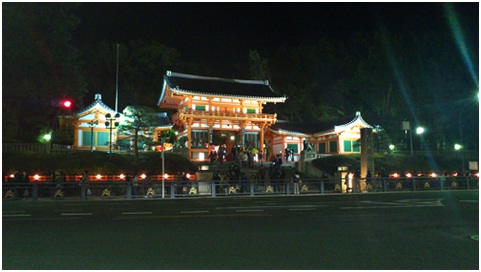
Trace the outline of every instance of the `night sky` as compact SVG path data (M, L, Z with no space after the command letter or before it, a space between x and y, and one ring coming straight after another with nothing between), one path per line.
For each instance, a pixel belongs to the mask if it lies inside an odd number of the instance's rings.
M197 61L215 61L220 64L229 62L246 61L248 50L257 50L262 53L271 52L278 49L280 45L296 45L315 42L321 38L347 39L357 32L367 33L385 26L392 33L409 31L416 32L431 30L443 32L450 31L442 3L301 3L204 3L82 3L75 14L82 20L74 37L74 42L79 44L104 39L109 41L125 43L134 39L155 40L181 51L182 59ZM455 4L456 11L468 41L477 42L479 30L479 8L478 3Z

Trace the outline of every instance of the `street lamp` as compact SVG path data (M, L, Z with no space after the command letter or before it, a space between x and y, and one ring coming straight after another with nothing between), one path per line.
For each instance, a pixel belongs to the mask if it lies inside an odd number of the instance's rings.
M394 151L395 147L392 143L391 145L390 143L389 148L391 151L392 153Z
M98 120L92 120L86 124L90 125L89 126L91 130L91 152L93 152L93 132L94 126L95 128L98 124Z
M110 155L109 159L111 160L112 156L112 144L113 146L112 139L112 130L115 125L115 127L119 126L119 122L111 123L115 120L120 117L120 114L118 113L117 112L113 118L110 113L107 113L105 116L107 121L105 123L106 128L109 128L110 132L109 145L109 151Z
M461 155L462 165L462 172L463 176L465 176L464 165L464 153L463 151ZM455 145L454 143L454 147L455 151L458 151L462 149L464 147L461 145L456 143Z
M422 149L423 144L423 140L422 135L425 131L426 130L422 127L417 127L416 130L416 134L419 135L420 135L420 148L422 151L423 147Z

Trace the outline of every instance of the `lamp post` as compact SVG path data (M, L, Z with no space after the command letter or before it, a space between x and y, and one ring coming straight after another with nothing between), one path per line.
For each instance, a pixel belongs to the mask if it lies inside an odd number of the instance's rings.
M110 153L109 157L110 161L112 157L112 130L115 125L116 128L119 124L118 122L112 123L114 121L121 116L117 112L113 118L110 113L107 113L105 116L107 121L105 123L106 128L109 128L110 132L109 137L110 135L109 142L109 153Z
M165 173L165 162L164 164L165 159L164 150L165 146L164 144L164 140L162 137L161 141L162 151L161 149L162 166L162 198L166 197L165 196L165 177L164 179Z
M413 152L412 135L412 131L410 121L403 121L402 124L402 128L405 132L406 135L408 130L409 130L410 134L410 150L411 156L413 156Z
M463 148L462 145L458 144L454 144L454 149L457 151L463 152L461 153L462 167L462 175L465 176L464 165L464 153L463 151L459 151Z
M426 130L422 127L417 127L416 132L417 135L420 135L421 140L420 141L420 148L422 151L422 144L423 140L422 136L425 131Z
M95 128L98 124L98 120L91 120L88 124L91 130L91 152L93 152L93 132L94 126Z

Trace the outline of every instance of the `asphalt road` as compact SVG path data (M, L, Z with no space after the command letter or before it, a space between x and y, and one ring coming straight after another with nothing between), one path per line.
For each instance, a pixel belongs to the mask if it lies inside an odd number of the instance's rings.
M479 269L479 210L478 191L467 191L358 194L354 195L277 196L273 197L243 197L99 201L67 201L63 200L27 201L3 201L2 240L2 269L237 269L450 269Z

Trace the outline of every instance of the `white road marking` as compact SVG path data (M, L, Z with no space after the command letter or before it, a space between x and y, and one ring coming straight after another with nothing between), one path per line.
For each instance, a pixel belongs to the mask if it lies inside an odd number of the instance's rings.
M2 211L2 213L24 213L27 211Z
M257 209L253 210L236 210L236 212L262 212L265 210L260 209Z
M325 207L329 205L278 205L276 206L250 206L242 207L238 206L234 207L217 207L215 208L219 210L228 209L272 209L291 208L310 208Z
M92 215L92 213L61 213L61 216L88 216Z
M31 214L2 214L2 217L27 217L31 216Z
M188 214L203 213L209 213L209 211L180 211L181 214Z
M302 211L313 210L317 210L314 208L296 208L298 209L295 208L293 209L288 209L291 211Z
M470 203L477 203L480 201L478 200L459 200L459 202Z
M152 212L122 212L123 215L143 215L152 214Z

